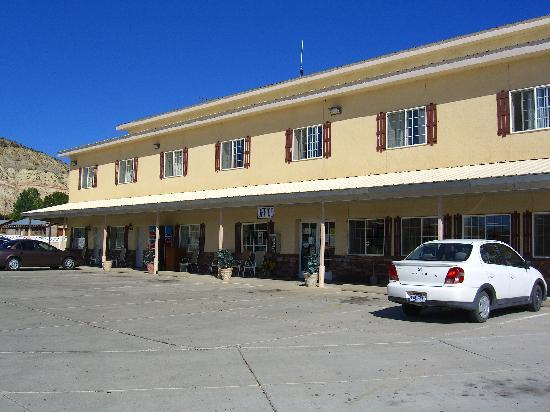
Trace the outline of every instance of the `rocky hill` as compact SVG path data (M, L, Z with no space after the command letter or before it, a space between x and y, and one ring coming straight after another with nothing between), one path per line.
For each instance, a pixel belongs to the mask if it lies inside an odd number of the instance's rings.
M44 153L29 148L10 140L4 138L0 138L0 215L8 215L12 210L12 206L20 192L25 189L30 187L34 187L38 189L42 197L55 191L68 192L67 184L68 178L68 165Z

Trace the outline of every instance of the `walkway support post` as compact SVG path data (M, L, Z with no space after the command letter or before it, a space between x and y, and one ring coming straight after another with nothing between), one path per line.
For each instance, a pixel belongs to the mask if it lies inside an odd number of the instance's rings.
M320 239L319 268L318 287L324 287L325 269L324 261L325 251L325 207L324 202L321 202L321 211L320 234Z
M157 211L156 215L155 232L155 241L154 268L154 274L158 274L159 264L159 248L160 226L160 215L158 211Z
M67 224L67 218L65 217L63 217L63 222L62 231L63 241L65 241L65 246L64 248L66 251L67 247L66 230Z
M107 261L107 235L108 237L107 228L107 216L105 215L104 219L103 232L102 251L102 264Z
M219 235L218 250L221 250L223 247L223 235L224 237L223 228L223 210L221 207L219 210Z
M27 236L29 236L30 237L32 233L31 230L31 221L32 223L30 216L28 219L28 229Z
M438 240L443 240L444 235L443 220L443 207L442 198L438 197L437 209L438 235Z

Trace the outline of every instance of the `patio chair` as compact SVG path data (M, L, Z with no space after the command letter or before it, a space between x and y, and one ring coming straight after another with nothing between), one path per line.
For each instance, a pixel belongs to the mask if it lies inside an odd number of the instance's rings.
M214 257L211 262L210 267L210 274L217 274L218 270L218 262L217 257Z
M247 277L246 276L247 271L252 274L253 277L256 277L256 263L255 254L251 253L248 259L244 260L242 266L242 273L243 277Z

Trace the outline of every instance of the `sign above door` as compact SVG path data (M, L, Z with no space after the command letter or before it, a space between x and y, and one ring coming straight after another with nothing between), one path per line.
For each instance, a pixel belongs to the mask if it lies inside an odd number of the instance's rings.
M261 207L257 207L257 218L260 219L270 219L274 217L274 213L275 209L273 206L265 206Z

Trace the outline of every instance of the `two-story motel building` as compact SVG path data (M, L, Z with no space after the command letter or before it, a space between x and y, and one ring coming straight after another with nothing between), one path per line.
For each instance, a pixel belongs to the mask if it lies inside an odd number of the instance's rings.
M26 213L32 217L66 220L71 230L71 245L105 260L122 247L128 250L127 263L140 267L144 250L156 247L159 268L172 268L172 262L166 262L167 248L198 250L202 270L206 270L217 248L228 248L236 252L254 251L260 260L268 257L278 262L273 276L298 277L305 257L313 251L324 251L326 278L371 282L374 275L385 275L387 262L404 256L423 241L440 238L490 238L508 242L550 277L550 15L340 67L122 124L116 128L127 134L59 152L70 159L69 204Z

